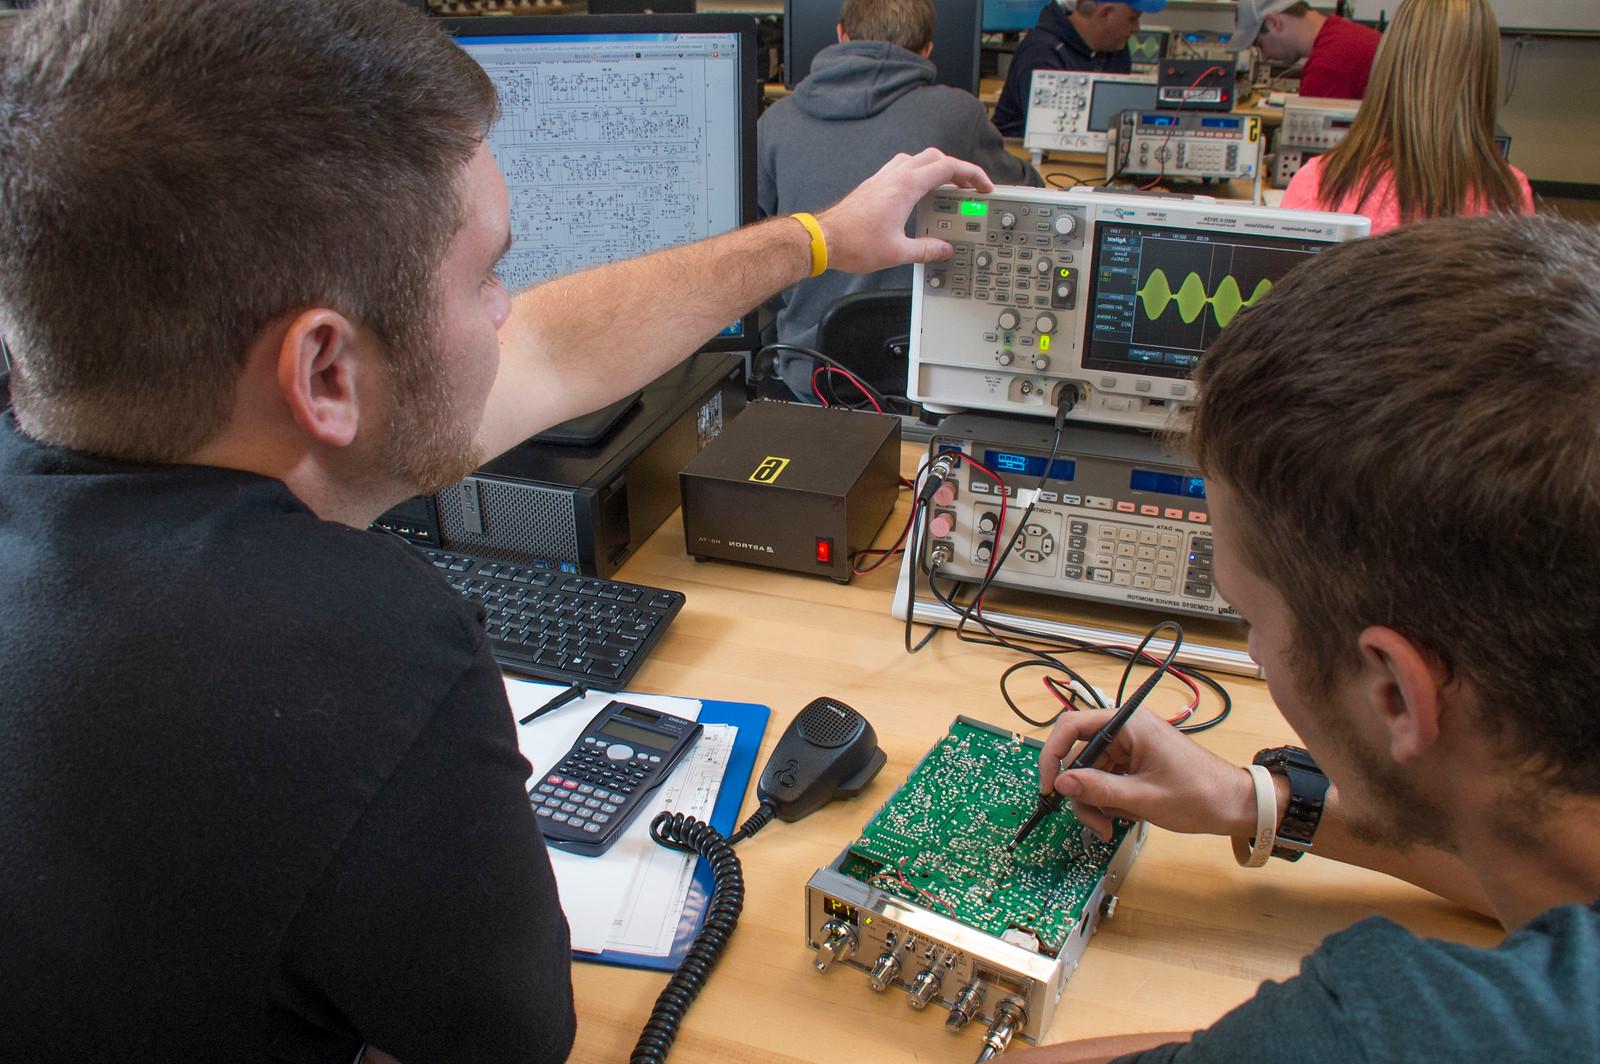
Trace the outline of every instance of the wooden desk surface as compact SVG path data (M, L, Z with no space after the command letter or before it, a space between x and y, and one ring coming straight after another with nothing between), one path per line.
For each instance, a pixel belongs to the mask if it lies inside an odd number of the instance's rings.
M979 1038L943 1031L944 1009L911 1010L903 992L872 993L856 969L814 973L803 927L804 884L813 871L830 861L960 713L1040 736L1011 716L998 694L998 673L1014 659L1000 650L961 644L946 630L916 657L901 649L901 625L888 610L897 567L891 564L850 584L717 562L695 563L685 555L681 518L675 513L623 568L618 578L683 590L688 603L636 678L637 690L762 703L773 709L756 770L796 712L814 696L832 694L871 720L890 761L861 799L833 804L793 825L776 821L738 848L748 888L743 916L727 950L682 1028L672 1059L687 1062L968 1062L977 1055ZM1316 858L1246 871L1235 864L1227 840L1153 831L1124 888L1115 917L1104 924L1066 988L1049 1040L1205 1026L1251 995L1261 980L1289 977L1321 938L1375 912L1390 916L1419 933L1485 945L1499 940L1497 927L1395 879ZM582 962L573 965L579 1024L573 1061L611 1063L626 1060L666 975ZM1219 676L1236 699L1231 719L1198 739L1239 764L1263 747L1294 740L1260 682ZM1091 682L1114 684L1120 666L1084 663ZM880 544L893 539L909 506L903 492L900 506L879 535ZM906 444L907 470L919 450ZM755 808L752 787L741 815ZM1047 709L1042 690L1033 710Z

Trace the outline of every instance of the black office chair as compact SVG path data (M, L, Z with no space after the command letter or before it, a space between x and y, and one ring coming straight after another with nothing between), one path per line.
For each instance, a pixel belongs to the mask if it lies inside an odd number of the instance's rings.
M906 396L910 345L911 291L908 287L851 293L839 298L822 314L815 337L814 348L844 365L854 374L886 396ZM846 381L834 380L835 393L853 403L860 398Z

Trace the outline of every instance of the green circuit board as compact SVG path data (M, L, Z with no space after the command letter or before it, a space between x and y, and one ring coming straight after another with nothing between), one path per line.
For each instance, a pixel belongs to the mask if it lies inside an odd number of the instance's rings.
M1004 849L1038 802L1038 743L960 717L865 827L840 869L843 873L902 899L998 937L1015 930L1032 934L1043 954L1056 955L1079 922L1129 826L1119 822L1111 843L1104 843L1083 828L1066 803L1040 823L1014 853Z

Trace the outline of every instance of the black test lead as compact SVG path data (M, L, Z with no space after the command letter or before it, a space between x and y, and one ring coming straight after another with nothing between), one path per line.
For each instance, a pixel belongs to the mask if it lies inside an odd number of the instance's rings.
M1168 653L1134 694L1121 704L1113 717L1095 733L1069 767L1068 771L1091 768L1116 738L1134 711L1140 706L1172 664L1183 638L1182 627L1175 621L1163 621L1148 632L1130 659L1130 668L1140 659L1146 646L1162 628L1170 628L1175 632ZM1054 790L1040 796L1035 810L1021 826L1006 851L1013 852L1044 818L1058 809L1061 803L1061 795Z

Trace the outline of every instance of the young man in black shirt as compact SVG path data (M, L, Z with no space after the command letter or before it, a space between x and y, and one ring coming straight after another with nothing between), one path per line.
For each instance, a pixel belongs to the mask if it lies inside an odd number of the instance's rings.
M387 0L220 0L186 5L64 0L45 4L12 26L0 63L0 322L14 361L0 427L0 669L0 912L0 1037L7 1059L349 1061L366 1044L412 1062L562 1060L574 1034L566 928L523 788L526 775L503 689L474 614L403 544L362 530L395 501L451 482L528 435L640 387L759 301L807 276L823 248L833 267L861 272L949 254L947 244L905 238L904 220L923 193L947 182L988 189L982 170L932 153L896 159L809 226L787 216L690 246L552 281L513 297L493 273L509 242L505 185L482 139L496 111L493 88L479 68L423 17ZM598 324L621 318L631 327L587 343Z

